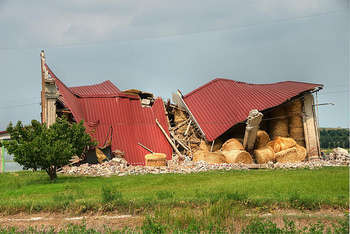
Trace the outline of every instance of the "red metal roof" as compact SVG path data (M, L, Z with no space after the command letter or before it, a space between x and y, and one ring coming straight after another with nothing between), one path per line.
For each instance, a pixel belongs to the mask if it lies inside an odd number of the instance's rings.
M63 99L64 103L71 111L74 117L77 122L84 120L84 124L88 133L102 146L105 142L111 126L113 127L112 144L112 151L118 149L125 152L125 158L130 164L137 165L144 165L145 161L144 157L148 152L137 144L140 143L146 146L155 152L166 154L169 161L172 155L172 148L159 128L156 124L155 119L157 118L160 123L169 135L164 105L161 98L156 99L152 107L142 107L140 99L133 95L124 95L113 97L106 95L103 97L95 97L91 96L85 97L78 96L59 79L53 73L47 66L49 73L54 79L59 92ZM84 94L97 94L95 86L84 86ZM95 87L90 92L89 87Z
M256 109L260 111L277 106L303 92L312 90L323 87L321 84L315 84L300 82L288 81L269 84L252 84L226 79L217 78L206 84L194 90L183 97L186 104L200 126L208 141L214 140L236 124L245 120L252 109Z
M121 92L111 81L107 80L99 84L84 86L70 87L69 89L76 95L80 97L114 97L119 96Z
M6 131L0 131L0 135L5 134L9 133Z

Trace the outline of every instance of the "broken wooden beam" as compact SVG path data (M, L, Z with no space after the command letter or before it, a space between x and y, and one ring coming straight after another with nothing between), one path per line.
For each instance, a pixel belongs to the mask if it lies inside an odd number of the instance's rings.
M174 150L177 155L182 158L183 157L182 155L177 148L174 143L170 138L164 129L159 122L157 118L156 120L155 120L158 126L168 141Z

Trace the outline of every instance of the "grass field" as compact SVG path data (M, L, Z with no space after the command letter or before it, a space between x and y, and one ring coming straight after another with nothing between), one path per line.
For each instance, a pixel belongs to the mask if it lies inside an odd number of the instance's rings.
M76 177L60 175L56 181L50 182L47 175L42 172L21 172L0 174L0 210L2 214L49 212L79 214L90 212L115 212L146 216L144 225L149 229L156 228L170 228L180 227L198 230L208 230L231 226L233 221L247 212L257 213L277 209L315 210L331 208L346 212L349 202L349 169L345 167L331 167L333 168L282 170L220 171L183 175L175 174L126 176L122 177ZM343 222L344 218L335 222Z
M275 206L290 207L301 209L316 209L322 207L333 207L346 208L349 204L349 171L347 167L336 168L281 170L233 171L225 172L221 171L184 175L176 174L154 175L144 175L120 177L76 177L59 175L58 179L54 182L50 182L46 174L42 172L28 172L6 173L0 175L0 211L11 213L23 211L27 212L44 211L72 211L81 212L100 209L113 200L115 206L110 208L135 210L162 205L174 207L192 204L198 205L212 203L220 200L228 200L251 207Z

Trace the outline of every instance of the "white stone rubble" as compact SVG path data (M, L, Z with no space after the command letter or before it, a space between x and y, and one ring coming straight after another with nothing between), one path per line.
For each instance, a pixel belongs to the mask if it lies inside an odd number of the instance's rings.
M134 166L128 165L125 159L121 158L114 158L110 161L99 164L83 164L79 166L65 166L58 172L63 174L76 175L101 176L107 176L116 175L120 176L150 174L161 174L172 173L183 174L203 172L214 170L238 170L261 169L279 169L308 168L312 169L316 168L334 166L349 166L350 160L349 154L335 149L332 154L326 157L326 160L314 159L306 162L294 163L274 163L270 162L265 164L226 164L228 163L210 165L203 161L198 162L186 161L177 164L177 160L172 161L168 161L168 166L157 167L143 166Z

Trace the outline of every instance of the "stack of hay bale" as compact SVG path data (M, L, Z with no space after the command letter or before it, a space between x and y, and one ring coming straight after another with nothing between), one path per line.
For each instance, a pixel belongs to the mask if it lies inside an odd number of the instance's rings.
M298 99L294 101L289 103L286 107L288 113L288 117L289 135L292 138L300 145L304 147L305 147L304 130L303 126L302 113L302 103L300 99Z
M221 149L217 150L214 152L209 152L209 146L203 141L200 146L200 150L196 151L193 156L193 161L205 161L210 164L231 163L239 163L250 164L254 162L250 154L246 151L244 149L243 145L237 139L233 138L228 140L222 145Z
M259 131L257 137L257 142L261 141L262 135L265 140L263 140L264 145L260 143L255 151L254 149L254 154L256 162L260 164L270 162L278 162L282 163L293 162L300 162L305 160L307 152L305 148L296 143L296 141L292 138L276 136L274 140L266 142L266 138L267 133L263 131Z
M279 136L286 137L288 137L288 119L286 111L287 110L283 107L285 106L281 106L271 111L270 115L272 118L269 122L270 135L272 139L274 139Z

